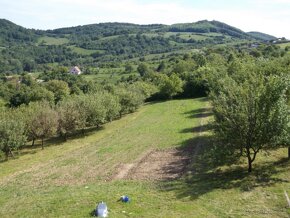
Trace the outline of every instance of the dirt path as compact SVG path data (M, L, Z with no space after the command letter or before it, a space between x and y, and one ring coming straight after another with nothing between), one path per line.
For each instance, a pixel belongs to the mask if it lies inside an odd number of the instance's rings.
M197 140L199 141L194 141L190 146L183 148L174 148L163 150L154 150L150 151L143 155L133 163L119 165L116 176L114 176L113 180L117 179L144 180L154 181L155 180L159 181L162 180L171 180L176 179L183 175L188 169L189 165L193 162L200 151L204 143L202 139ZM201 114L200 119L200 126L198 130L198 137L202 138L203 132L203 126L206 124L207 120L206 116L201 116L204 114Z

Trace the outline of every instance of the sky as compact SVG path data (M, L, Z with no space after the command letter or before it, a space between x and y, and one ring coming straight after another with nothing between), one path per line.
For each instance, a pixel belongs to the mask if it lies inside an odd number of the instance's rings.
M217 20L228 24L247 32L250 31L258 31L273 35L277 37L285 37L290 39L290 0L173 0L169 1L163 0L156 1L150 0L55 0L0 0L0 18L7 19L17 24L27 28L42 29L42 30L106 22L125 22L139 24L162 24L185 23L195 22L201 20Z

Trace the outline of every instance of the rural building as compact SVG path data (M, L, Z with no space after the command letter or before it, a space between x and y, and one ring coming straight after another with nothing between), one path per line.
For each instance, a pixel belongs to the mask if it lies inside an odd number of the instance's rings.
M80 75L82 73L80 69L78 68L80 67L75 66L70 69L70 73L76 75Z

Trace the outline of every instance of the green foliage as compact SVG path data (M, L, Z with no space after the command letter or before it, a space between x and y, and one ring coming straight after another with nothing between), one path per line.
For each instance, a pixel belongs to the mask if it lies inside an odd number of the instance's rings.
M56 109L58 116L58 133L62 136L63 136L65 140L67 140L68 134L73 132L78 129L79 125L80 122L82 117L78 110L77 104L73 101L74 100L68 99L58 103Z
M153 75L153 83L158 86L160 91L156 94L162 99L170 99L174 96L181 92L182 92L183 83L181 79L175 74L168 76L165 74L157 74Z
M263 33L259 32L249 32L246 34L248 34L255 38L259 40L268 41L272 40L276 40L277 38L273 36Z
M152 83L141 81L136 81L128 87L130 91L135 93L139 93L140 98L144 100L150 98L150 97L158 92L158 87L152 84Z
M44 145L43 143L44 139L52 136L56 133L58 126L58 115L54 109L52 108L48 102L39 102L37 103L33 103L24 109L24 114L22 115L26 116L27 124L27 131L29 138L33 140L37 139L41 139L42 141L42 150Z
M252 172L252 163L255 159L258 152L262 149L266 149L274 148L283 144L289 135L287 124L289 123L288 111L285 94L289 84L289 79L275 75L266 75L262 73L258 67L250 63L243 63L243 68L237 69L233 72L231 76L225 76L216 81L215 89L212 89L211 96L215 121L215 132L223 143L225 150L230 150L234 151L239 150L240 155L245 155L248 160L248 171Z
M20 88L13 94L9 100L9 106L12 107L17 107L23 104L24 104L28 105L30 101L30 97L31 89L29 87L25 86L20 86Z
M105 121L108 122L110 122L120 117L121 106L119 100L119 98L110 93L106 92L103 92L105 93L102 93L102 100L103 100L102 104L106 109Z
M134 69L132 65L128 63L125 65L125 72L128 73L132 73Z
M197 70L190 73L186 73L182 75L182 78L184 82L183 91L183 92L181 95L184 97L202 97L207 96L209 89L207 82L207 74L209 70L205 67L202 67Z
M21 146L25 144L26 140L25 131L25 124L22 119L21 114L17 113L17 111L13 110L5 110L5 111L1 109L0 112L0 150L5 154L7 161L10 154L11 155L13 156L13 151L14 151L18 150Z
M16 43L30 43L35 41L36 40L36 36L34 32L34 31L26 29L13 23L9 21L4 19L0 19L0 30L1 28L0 35L0 42L4 43L3 44L7 43L11 44Z
M100 62L117 61L141 57L152 54L159 54L178 51L184 51L188 52L189 49L200 48L206 46L212 46L217 44L234 43L240 42L248 40L254 42L263 40L226 24L215 21L201 21L194 23L167 25L138 25L123 23L106 23L89 25L45 31L35 30L29 30L14 24L6 20L0 20L0 26L2 30L0 33L0 73L16 73L40 71L46 68L53 63L60 65L69 66L79 65L89 67L93 66L97 67ZM278 55L275 51L274 55Z
M163 60L158 66L156 70L158 72L163 72L165 70L166 66L165 62Z
M243 38L247 39L251 37L244 32L236 28L220 22L218 21L212 21L202 20L204 21L199 21L195 23L175 24L171 26L170 25L169 31L176 32L188 32L207 33L211 33L209 32L227 34L227 35L239 38Z
M195 69L195 64L194 62L184 61L179 61L178 63L174 65L173 70L174 73L181 74L185 72L189 72Z
M29 100L30 102L45 101L50 102L54 102L55 98L54 93L46 89L45 87L41 86L36 86L32 88L31 89L31 90L29 98L30 98Z
M56 103L64 99L70 94L70 90L68 84L66 82L58 80L51 80L46 83L46 88L50 91L54 93L54 99Z
M92 95L87 96L86 101L86 105L84 109L87 110L88 114L87 115L87 125L93 127L91 126L96 126L98 127L106 122L106 117L107 109L103 103L105 100L105 96L101 93L97 93Z
M0 96L2 95L9 103L7 104L11 107L17 107L23 104L27 105L31 102L42 101L54 102L54 93L48 90L43 86L39 84L37 84L34 80L29 77L26 78L22 79L17 82L17 84L13 84L9 82L8 82L4 84L0 85L0 92L1 92ZM29 80L26 79L29 78Z
M121 104L121 109L120 113L121 115L131 113L135 111L143 102L145 98L144 96L140 95L140 93L133 92L129 90L124 86L119 86L114 90L114 94L119 98L120 106Z
M147 64L143 63L142 63L138 65L137 70L141 77L148 75L151 71L148 66Z

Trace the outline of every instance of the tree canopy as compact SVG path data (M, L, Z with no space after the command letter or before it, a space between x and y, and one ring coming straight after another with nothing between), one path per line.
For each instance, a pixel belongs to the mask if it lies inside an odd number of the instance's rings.
M288 108L286 100L286 92L289 87L289 76L267 75L263 72L261 72L259 67L252 63L243 63L243 68L231 75L226 76L217 80L215 85L216 89L212 89L211 96L212 103L215 120L214 131L223 144L225 149L230 150L234 152L238 150L241 156L247 156L248 164L248 171L252 172L252 165L259 151L263 149L268 149L275 148L283 145L289 136L288 127L289 119L288 112Z

